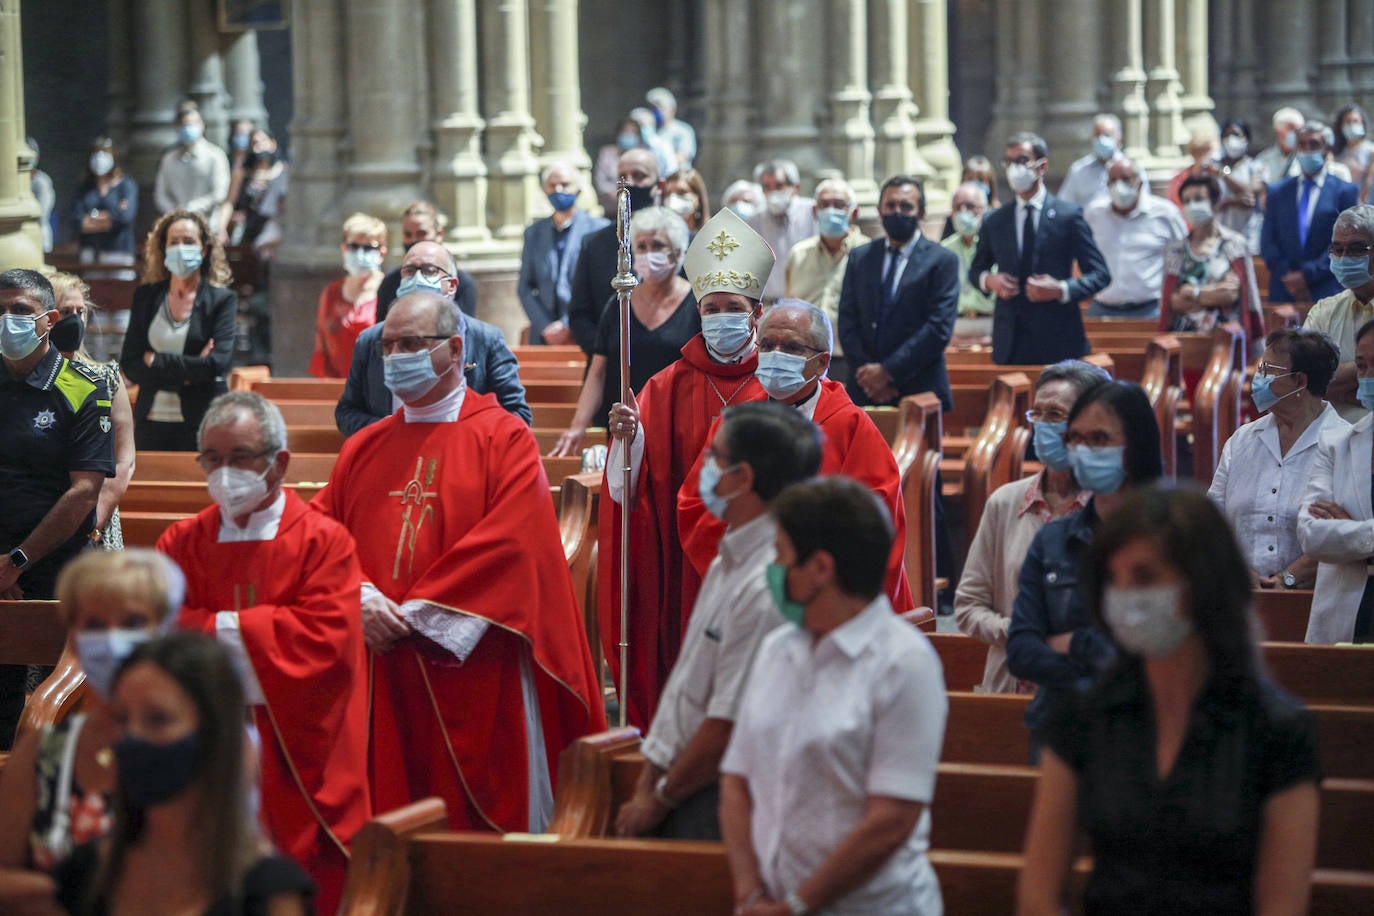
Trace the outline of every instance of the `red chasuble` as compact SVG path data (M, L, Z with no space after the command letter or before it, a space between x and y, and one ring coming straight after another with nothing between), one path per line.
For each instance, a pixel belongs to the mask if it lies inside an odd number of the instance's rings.
M490 396L467 390L457 422L405 423L402 410L347 439L327 486L314 500L317 507L341 521L356 537L364 578L397 604L416 599L489 621L489 626L465 662L426 638L413 633L382 653L373 653L371 771L374 807L383 812L434 794L445 799L452 828L526 831L529 827L529 770L520 666L524 654L534 675L550 779L556 779L558 754L577 737L606 728L600 693L536 440L531 431Z
M892 516L894 527L894 545L889 558L885 589L894 609L900 613L914 608L904 565L906 527L898 467L889 444L862 408L856 406L840 383L823 378L813 419L823 432L822 475L843 474L864 484L880 497ZM702 576L715 555L726 525L707 512L697 492L701 458L699 453L678 495L678 519L681 544L691 564ZM713 424L706 441L714 440L716 429ZM683 608L689 616L692 606Z
M261 814L276 844L309 872L320 887L319 912L333 912L341 896L347 862L346 846L372 813L367 778L367 668L359 605L360 572L353 539L341 525L313 511L289 488L277 535L273 540L219 543L220 509L214 505L164 531L156 547L179 564L187 576L186 602L177 621L181 627L215 634L218 611L237 611L243 644L267 703L253 708L261 742Z
M752 353L740 363L724 364L712 360L699 333L682 348L683 357L652 377L638 394L645 448L630 521L631 552L628 719L646 732L680 647L686 619L700 586L702 574L685 562L677 536L677 490L708 439L707 432L727 404L760 399L765 394L753 375L758 358ZM620 507L612 500L603 498L599 521L598 580L598 610L604 653L619 686L620 591ZM607 476L621 472L607 465Z

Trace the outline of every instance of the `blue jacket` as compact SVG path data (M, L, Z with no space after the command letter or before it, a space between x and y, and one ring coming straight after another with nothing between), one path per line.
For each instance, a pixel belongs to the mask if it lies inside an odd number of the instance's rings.
M530 424L533 418L518 374L519 364L498 328L474 318L463 316L459 330L464 342L464 370L468 386L477 392L493 394L504 408ZM335 413L337 428L347 436L393 413L391 392L385 386L382 359L378 346L385 324L379 323L363 331L356 342L349 374Z
M1113 657L1114 649L1109 637L1092 624L1080 582L1082 562L1099 521L1093 500L1084 509L1045 524L1034 538L1022 566L1006 644L1007 667L1014 677L1037 684L1036 693L1025 714L1025 724L1035 735L1045 723L1051 707L1065 691L1090 686L1102 665ZM1048 637L1073 632L1069 654L1058 653L1047 645Z
M1261 253L1270 272L1269 295L1270 302L1292 302L1293 298L1282 283L1282 275L1292 270L1301 270L1313 301L1341 293L1342 288L1330 271L1328 249L1331 243L1335 219L1340 213L1358 203L1358 186L1326 174L1312 213L1305 246L1299 240L1297 208L1302 176L1294 176L1275 182L1268 190L1261 236Z
M571 279L581 251L584 237L610 224L607 219L592 216L578 208L566 230L567 238L561 260L555 246L556 235L552 217L537 220L526 229L517 286L518 297L530 322L529 344L543 344L542 332L549 323L566 318L571 297Z

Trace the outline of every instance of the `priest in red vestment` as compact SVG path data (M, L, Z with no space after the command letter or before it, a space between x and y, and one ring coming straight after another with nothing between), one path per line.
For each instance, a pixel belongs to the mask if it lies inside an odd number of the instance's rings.
M894 541L884 589L897 613L914 607L904 564L906 529L899 470L890 446L864 410L854 404L842 384L824 377L832 355L833 333L828 316L820 308L801 300L782 299L767 311L759 325L757 377L764 397L793 405L821 428L824 435L821 475L843 474L867 485L886 505L894 522ZM681 545L693 568L703 574L715 555L725 525L707 512L697 490L702 457L699 453L680 490L678 500L678 520Z
M342 525L314 511L283 483L290 458L281 413L269 401L252 392L231 392L213 400L200 427L200 462L216 504L172 526L160 537L156 548L180 564L188 582L178 625L216 635L237 663L259 738L261 817L277 846L304 867L317 883L319 912L332 913L338 908L347 868L349 842L373 813L367 777L367 669L359 606L360 572L353 539Z
M606 489L612 499L603 501L599 518L598 611L604 651L619 688L620 592L620 511L630 505L629 685L624 696L629 722L646 731L675 660L703 574L685 561L677 537L677 493L687 473L708 440L707 432L727 405L764 397L754 375L757 360L754 346L763 285L776 259L765 241L728 208L720 210L699 231L685 254L685 270L698 302L703 331L682 348L682 358L655 375L629 403L613 405L609 422L612 443L606 466ZM624 444L629 443L632 490L628 497L621 492Z
M494 397L469 390L464 383L459 313L450 300L428 292L413 292L395 301L380 336L386 385L403 403L402 409L349 438L316 505L354 533L363 574L362 620L372 664L371 784L375 809L383 812L431 795L444 797L453 829L539 832L549 821L558 755L574 739L606 727L600 693L536 440L526 425L503 409Z

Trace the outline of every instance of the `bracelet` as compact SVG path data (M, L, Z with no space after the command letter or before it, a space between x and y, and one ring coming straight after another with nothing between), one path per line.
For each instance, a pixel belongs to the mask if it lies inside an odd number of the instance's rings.
M792 891L785 897L785 902L792 916L803 916L810 911L810 907L806 903L798 894L796 891Z
M679 803L670 798L665 792L665 788L667 780L667 775L663 774L655 783L653 789L653 794L657 802L666 809L671 810L677 807Z

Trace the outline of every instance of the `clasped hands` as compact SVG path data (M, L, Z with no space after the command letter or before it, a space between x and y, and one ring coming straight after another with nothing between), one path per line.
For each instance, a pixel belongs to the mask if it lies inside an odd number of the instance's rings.
M1037 274L1031 276L1026 282L1025 292L1028 299L1033 302L1048 302L1059 301L1061 294L1060 281L1046 274ZM988 273L986 280L987 290L1002 299L1013 299L1020 291L1020 277L1009 273Z

